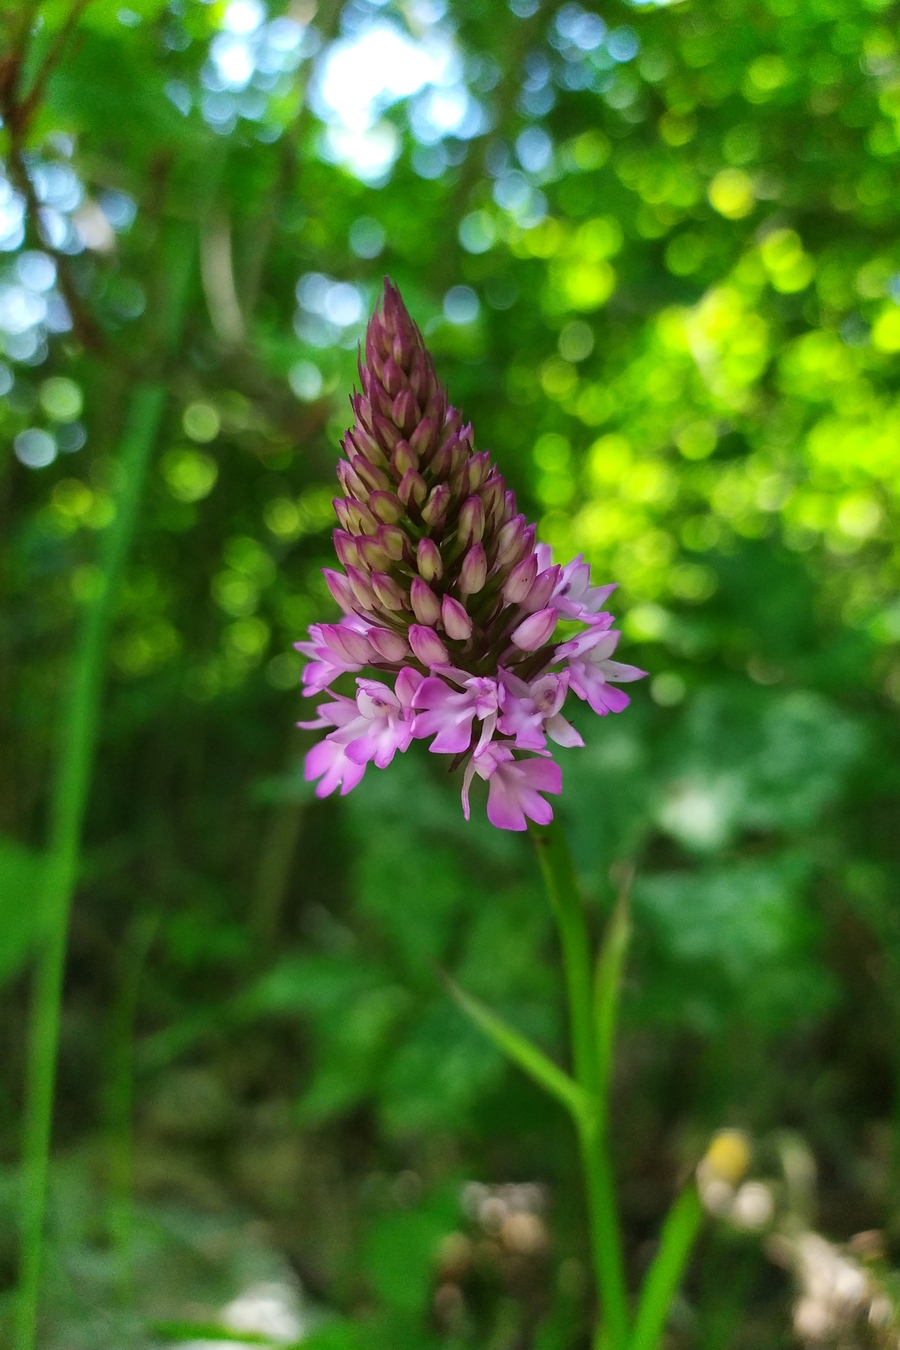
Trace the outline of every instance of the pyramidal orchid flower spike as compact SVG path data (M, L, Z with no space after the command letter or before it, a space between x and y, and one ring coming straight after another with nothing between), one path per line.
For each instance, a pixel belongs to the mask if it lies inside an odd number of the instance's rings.
M598 715L622 711L630 702L620 685L641 678L645 672L612 659L620 636L604 604L615 586L591 587L589 567L578 557L564 566L553 565L549 548L535 541L535 526L528 524L487 451L475 451L471 426L449 405L427 349L396 288L386 279L380 307L368 325L360 375L362 390L351 398L355 423L346 434L337 473L343 495L336 499L335 551L344 571L324 569L327 585L344 614L339 623L314 624L297 648L309 658L303 677L305 695L330 695L303 728L327 731L307 756L305 770L319 796L356 787L370 762L383 769L415 739L431 739L430 751L454 757L452 767L464 765L462 796L464 815L469 818L469 790L476 775L488 783L487 817L499 829L524 830L527 818L546 825L553 817L546 795L561 792L561 772L546 742L579 747L584 741L562 713L568 693L586 701ZM355 699L330 688L339 675L356 675ZM558 621L568 621L565 640L556 639ZM584 626L571 637L573 621Z

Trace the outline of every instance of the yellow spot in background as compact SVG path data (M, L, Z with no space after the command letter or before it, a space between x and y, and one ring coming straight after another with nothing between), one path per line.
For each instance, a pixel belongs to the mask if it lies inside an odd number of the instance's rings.
M720 171L712 180L708 189L708 199L716 211L727 218L735 220L745 217L755 208L755 198L752 180L742 169L730 168Z
M751 1160L751 1146L748 1136L741 1130L723 1130L714 1136L701 1163L702 1169L710 1176L734 1186L741 1181L749 1168Z

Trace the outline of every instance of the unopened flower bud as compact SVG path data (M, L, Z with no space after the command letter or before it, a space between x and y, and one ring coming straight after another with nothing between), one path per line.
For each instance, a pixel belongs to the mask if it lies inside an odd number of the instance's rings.
M346 662L363 665L371 660L373 652L372 646L366 637L340 625L321 624L319 630L324 642L339 659Z
M468 460L469 476L469 491L474 491L486 481L491 471L490 452L484 451L472 455ZM471 434L471 426L467 429Z
M395 398L392 406L391 415L394 422L402 431L406 435L410 434L416 425L421 414L414 395L410 389L404 389Z
M538 575L529 592L520 603L522 608L530 612L535 612L544 608L552 595L559 579L560 569L558 565L550 568Z
M388 357L381 369L380 375L382 383L392 399L399 393L404 383L403 374L399 366L392 358Z
M350 500L348 504L350 511L350 523L348 527L352 534L374 534L377 528L378 523L368 507L356 500Z
M441 618L444 629L451 639L462 641L467 640L471 635L473 628L472 620L463 606L451 596L445 594L441 603Z
M444 442L434 453L430 462L430 469L435 478L444 482L449 476L451 457L451 445Z
M377 527L375 537L379 545L393 562L401 561L408 550L408 544L405 534L397 525L384 524Z
M323 568L323 574L330 592L344 613L349 614L355 612L355 598L348 579L343 575L331 569Z
M384 472L372 464L361 455L354 455L351 461L353 470L369 491L378 490L388 490L391 485L390 480Z
M507 522L500 528L497 538L496 562L498 566L511 566L521 559L525 550L523 541L526 525L525 516L520 514Z
M372 433L381 443L392 451L401 437L401 433L392 421L387 417L375 413L372 418Z
M428 489L424 479L417 471L410 469L404 475L397 489L397 495L406 506L412 501L417 505L421 505L425 500L428 494Z
M531 589L536 577L538 563L536 555L532 554L518 562L510 573L502 588L502 596L505 603L512 605L520 605Z
M360 424L347 432L342 446L350 459L354 453L361 455L371 463L381 468L388 467L388 458L384 451L371 434Z
M371 577L371 584L375 595L382 606L391 611L400 611L404 605L404 595L402 590L392 578L382 572L374 572Z
M387 662L396 663L406 660L409 654L409 647L401 636L386 629L372 627L368 634L368 639L379 656Z
M440 551L432 539L425 537L418 542L416 557L419 575L426 581L439 580L443 573L443 563Z
M358 544L363 566L368 569L383 571L390 567L391 560L389 556L380 546L376 538L367 535L359 537Z
M333 542L338 559L343 566L361 566L361 556L357 539L342 530L335 530L333 534Z
M410 595L413 611L419 623L431 627L437 624L441 614L441 607L437 598L425 581L418 577L414 577L411 584Z
M402 440L397 443L392 453L390 463L391 471L400 478L409 470L417 470L419 466L419 458L417 452L407 440Z
M480 541L483 537L485 524L485 516L483 504L477 496L469 496L463 503L459 511L458 531L460 540L467 546Z
M487 567L484 549L480 542L474 545L465 555L460 572L459 587L461 592L464 596L477 593L484 588L487 574Z
M361 606L366 609L371 609L375 600L375 595L369 580L361 570L355 567L348 566L346 570L349 583L355 597Z
M394 524L400 520L405 513L403 504L393 492L383 491L378 490L373 492L370 496L368 504L372 512L380 522Z
M514 629L511 635L512 642L521 650L529 652L536 651L547 642L555 630L558 619L557 609L550 607L532 614Z
M441 523L446 515L452 496L450 486L445 483L438 483L433 489L421 510L422 519L429 525L433 527Z
M392 347L393 360L404 370L408 369L413 358L415 350L411 335L407 330L403 329L394 336Z
M349 529L351 519L349 503L343 498L335 498L332 503L340 525L345 531Z
M435 425L432 419L428 417L423 417L409 437L409 446L420 459L427 458L431 450L435 436Z
M336 469L336 474L346 495L357 500L363 500L367 497L369 489L356 473L349 461L339 460Z
M429 667L449 663L449 653L441 640L431 628L414 624L409 627L409 642L415 656L424 666Z

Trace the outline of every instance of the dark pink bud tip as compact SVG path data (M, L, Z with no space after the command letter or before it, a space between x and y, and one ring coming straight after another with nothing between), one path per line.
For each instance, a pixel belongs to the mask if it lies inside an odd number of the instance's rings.
M520 624L511 634L511 641L523 651L529 652L536 651L548 641L555 630L558 619L558 611L551 607L532 614Z

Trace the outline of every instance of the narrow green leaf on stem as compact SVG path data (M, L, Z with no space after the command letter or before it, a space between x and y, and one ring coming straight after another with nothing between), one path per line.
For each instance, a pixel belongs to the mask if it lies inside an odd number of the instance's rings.
M597 962L594 989L599 1087L600 1101L606 1102L611 1076L614 1044L623 966L630 938L630 918L628 892L624 888L610 918Z
M695 1183L691 1181L674 1202L663 1225L658 1251L644 1280L629 1350L658 1350L666 1325L669 1312L703 1222L704 1213Z
M478 1000L464 991L448 978L447 984L458 1004L489 1038L502 1053L515 1063L543 1089L558 1100L578 1123L583 1122L589 1118L591 1107L590 1099L574 1081L539 1049Z

